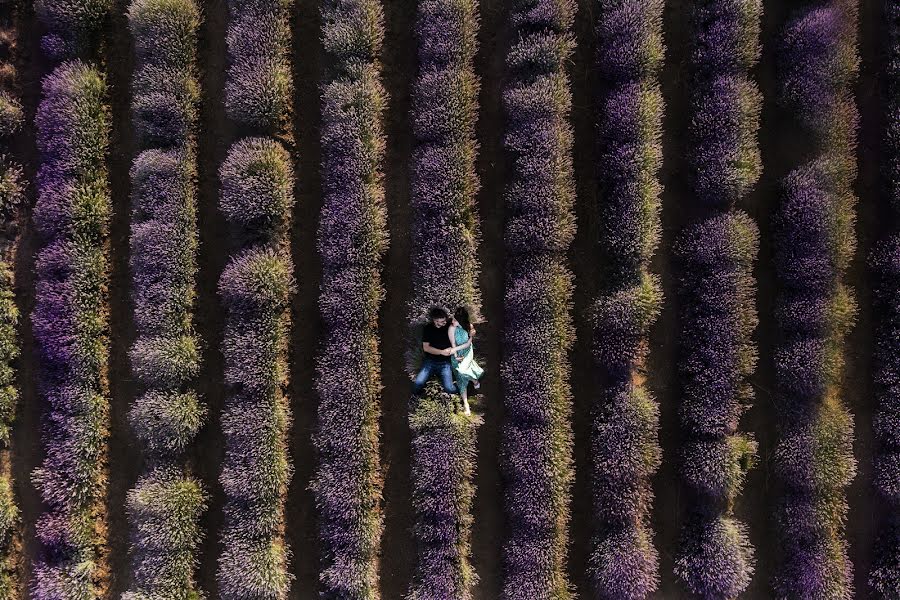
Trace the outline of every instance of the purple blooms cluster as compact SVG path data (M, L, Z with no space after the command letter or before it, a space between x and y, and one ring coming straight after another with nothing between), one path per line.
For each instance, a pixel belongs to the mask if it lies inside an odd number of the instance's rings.
M36 259L36 297L32 320L41 366L40 392L47 407L42 435L46 456L32 476L47 509L36 523L36 534L44 549L34 567L31 597L40 600L81 599L101 596L105 571L105 514L109 399L107 375L108 353L108 231L111 206L106 167L110 122L105 79L98 70L77 60L61 64L43 80L43 97L35 119L41 162L38 178L39 197L32 217L42 245Z
M412 494L416 512L414 531L417 542L417 567L415 579L409 595L410 600L471 600L473 587L478 579L470 560L470 541L473 518L471 512L475 491L474 480L476 459L477 427L481 422L481 417L471 417L447 410L448 398L433 381L426 387L425 396L410 416L410 426L413 432Z
M762 96L749 75L760 55L761 0L705 0L697 3L692 11L691 88L692 117L689 132L691 180L697 203L697 219L685 226L676 244L680 328L678 372L681 398L680 413L682 440L679 475L690 494L692 508L683 526L674 571L690 592L701 598L727 600L739 596L749 585L754 569L754 557L745 526L732 513L747 471L755 461L757 446L751 435L739 433L740 419L754 397L748 379L756 365L756 351L751 338L758 321L755 309L755 285L752 272L758 249L758 228L747 214L735 208L761 176L761 161L757 138Z
M17 42L15 27L17 5L0 5L0 56L5 57L0 62L0 598L15 598L19 587L18 564L19 510L16 504L13 489L11 453L11 431L19 395L16 380L15 364L21 351L17 335L19 313L15 300L15 282L13 264L18 243L18 217L23 198L23 173L21 167L6 155L6 151L11 150L9 137L17 133L23 124L24 116L18 93L14 60Z
M380 0L328 0L322 5L322 39L330 62L322 87L322 176L324 200L319 222L318 247L322 263L322 280L319 301L323 331L317 366L316 390L319 397L317 446L319 463L313 486L318 509L322 565L320 576L322 598L366 600L379 598L377 566L383 525L381 504L382 482L379 455L379 425L381 386L377 317L383 297L379 264L388 244L382 167L385 145L383 118L387 98L381 82L381 66L379 60L384 30Z
M575 44L572 31L577 3L571 0L529 0L515 3L511 16L515 40L507 56L507 81L502 92L507 124L503 143L511 159L511 180L506 191L506 231L505 355L501 371L504 390L505 419L502 430L501 457L507 532L503 547L503 600L529 600L537 598L570 599L572 594L566 572L570 490L572 476L571 397L568 352L574 337L571 319L572 274L567 267L567 252L575 233L572 134L569 122L571 95L566 68Z
M430 305L469 306L475 321L480 308L477 249L479 237L475 202L480 185L474 165L478 150L475 134L480 84L474 68L479 22L477 1L425 0L418 3L416 34L419 70L413 88L412 128L415 141L412 160L411 191L414 224L412 228L413 298L410 304L410 320L414 341L410 347L416 359L422 351L416 334ZM417 544L417 568L409 597L416 600L469 599L476 577L470 561L471 514L476 433L481 418L461 415L446 408L454 402L435 386L428 386L409 417L413 436L413 503L416 513L414 532Z
M105 22L114 5L114 0L35 0L35 12L47 31L41 41L42 50L51 60L62 60L73 57L90 50L90 46L96 41L96 34Z
M292 108L293 83L290 56L291 35L290 26L290 10L293 0L228 0L230 19L226 38L229 58L225 88L225 106L229 118L242 125L267 134L279 133L289 125Z
M292 579L288 566L290 553L285 540L285 500L293 469L289 457L287 436L291 419L290 404L285 393L289 378L288 357L291 299L295 290L289 236L294 197L294 176L291 156L280 142L270 137L247 137L234 143L220 169L221 190L220 209L231 226L234 251L219 281L219 294L227 314L222 345L228 391L221 419L226 445L220 481L227 498L218 573L219 595L225 600L248 598L278 600L286 599ZM267 135L287 135L290 122L292 91L289 18L290 0L229 0L230 22L227 35L229 61L225 90L226 113L242 130Z
M218 572L219 594L225 599L253 598L279 600L286 599L292 578L288 570L289 552L285 540L285 500L292 473L288 452L287 432L290 426L290 406L285 394L289 372L287 359L290 324L290 302L295 289L289 234L293 201L294 178L291 156L279 141L268 137L247 137L233 144L220 168L221 189L220 208L231 226L235 250L219 281L219 293L227 314L222 346L228 390L221 421L227 446L220 481L227 499ZM253 114L231 113L241 127L274 132L288 122L289 106L282 106L278 112ZM229 31L230 47L236 64L245 64L237 50L253 55L255 47L236 44L236 32L251 33L250 22L240 20L248 11L265 8L270 2L244 3ZM226 87L226 103L233 102L240 70L231 69ZM281 2L276 21L284 25L286 6ZM255 22L253 36L261 30Z
M883 171L884 199L891 217L888 235L877 244L870 261L874 283L873 302L876 334L874 375L877 404L873 425L877 446L874 462L875 488L885 507L886 516L881 523L882 531L876 544L876 552L869 578L870 587L876 596L885 600L900 596L900 482L900 366L900 232L900 4L888 0L884 5L885 14L886 44L882 95L885 130Z
M681 478L691 494L692 512L683 526L675 566L676 573L692 593L702 598L727 600L736 597L749 585L754 567L753 551L743 524L732 516L732 508L742 488L746 472L755 462L756 444L751 436L738 431L740 418L753 394L747 380L755 365L757 356L750 337L758 321L753 307L755 288L751 270L758 250L758 230L750 217L741 211L729 211L688 226L683 231L675 250L678 262L681 329L679 370L682 399L680 410L683 434L680 462Z
M642 368L647 346L647 331L659 312L661 293L657 279L649 270L649 262L658 242L661 147L662 97L658 77L664 52L662 37L663 0L603 0L596 30L598 42L597 67L605 94L600 98L598 132L601 154L597 171L603 200L600 206L601 231L600 244L606 270L603 289L594 305L594 359L600 376L601 394L593 409L591 452L595 526L589 569L593 597L606 600L643 600L657 588L658 561L649 520L653 499L650 478L659 466L661 452L657 439L659 409L643 382Z
M783 491L777 511L778 530L782 536L780 568L774 583L777 597L851 598L852 578L844 531L847 508L845 490L856 471L852 453L853 419L842 399L843 341L854 320L855 302L841 279L854 250L854 195L851 187L856 175L856 139L857 117L852 88L858 66L856 42L856 3L851 0L822 0L800 12L785 30L781 70L782 101L806 132L811 151L810 161L795 168L784 180L781 205L775 215L776 269L780 286L775 309L782 339L775 355L780 434L773 464Z
M199 343L192 326L197 239L195 195L196 164L194 146L198 84L196 77L196 46L200 15L195 0L133 0L127 12L137 59L133 83L132 119L141 150L131 169L132 191L131 268L136 338L130 353L132 371L145 390L132 406L129 416L133 430L147 452L147 471L128 495L128 510L132 524L133 577L131 590L123 596L128 599L198 593L194 579L195 553L200 540L199 519L206 502L199 483L179 468L179 454L189 446L203 421L206 410L189 384L199 371Z

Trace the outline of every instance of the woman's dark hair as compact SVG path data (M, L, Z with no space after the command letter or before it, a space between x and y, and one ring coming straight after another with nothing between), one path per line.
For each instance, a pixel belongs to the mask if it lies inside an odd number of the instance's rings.
M447 310L439 306L432 306L429 311L429 319L432 320L444 318L445 320L449 316Z
M471 332L472 328L472 325L468 308L464 306L460 306L455 309L454 313L454 317L462 328L467 332Z

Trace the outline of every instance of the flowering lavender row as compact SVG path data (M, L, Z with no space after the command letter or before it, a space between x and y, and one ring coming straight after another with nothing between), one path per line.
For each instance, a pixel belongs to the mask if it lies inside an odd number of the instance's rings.
M291 33L290 28L290 10L293 0L228 0L230 19L226 37L229 61L225 90L225 107L230 120L261 133L272 134L281 133L289 124L292 108L293 85L290 58Z
M322 263L322 281L319 299L324 341L318 357L316 387L319 398L317 446L319 463L313 487L319 514L322 559L320 574L322 598L366 600L380 598L377 571L383 519L381 507L382 483L379 455L380 371L377 324L379 307L384 296L379 267L388 243L382 167L385 145L382 119L387 99L382 84L379 57L384 31L381 5L378 0L332 0L322 4L323 43L331 61L322 88L322 176L324 199L318 230L318 248Z
M748 379L756 365L756 351L751 337L757 323L752 272L758 249L758 230L749 215L735 209L761 176L761 161L757 138L762 97L750 74L760 55L761 0L707 0L697 3L692 12L693 43L691 50L691 123L689 131L691 178L699 218L683 228L676 245L680 323L679 350L680 419L681 423L680 478L690 493L692 507L682 525L674 570L687 589L701 598L729 600L741 594L749 585L754 569L754 554L743 523L733 517L733 507L741 491L746 473L755 461L756 444L752 437L739 431L741 417L754 397Z
M36 535L44 548L34 566L31 597L40 600L79 599L101 597L105 576L107 450L109 402L107 372L109 346L107 296L108 274L107 242L111 205L105 164L110 123L105 80L100 72L78 60L63 63L43 80L43 97L35 119L41 163L38 175L39 196L32 217L42 245L36 259L36 297L32 320L41 366L40 392L47 407L42 435L46 457L32 475L46 509L36 523Z
M875 487L885 508L886 516L881 522L881 532L876 543L875 558L869 576L869 584L875 596L885 600L900 596L900 482L900 366L900 235L900 4L888 0L885 5L886 52L883 77L884 161L883 165L884 197L891 217L889 234L877 243L870 261L873 278L875 332L874 373L877 405L873 425L877 445L874 461Z
M416 511L415 534L418 550L416 576L409 596L410 600L470 600L477 576L470 561L470 542L472 521L472 504L475 493L474 479L476 459L477 427L481 422L480 417L472 417L449 411L446 407L447 399L436 384L432 383L410 417L410 426L413 432L412 457L412 496Z
M678 289L681 324L679 372L683 399L680 408L683 433L680 462L681 478L691 493L691 513L683 525L675 565L676 573L690 591L699 597L725 600L739 596L749 584L754 570L754 556L744 524L733 517L732 507L742 488L746 472L754 462L757 448L752 436L738 432L739 419L753 393L746 379L755 367L756 353L751 338L757 319L753 306L755 289L752 270L758 248L758 230L749 215L735 209L685 227L675 249L680 277Z
M480 84L472 63L477 51L478 3L474 1L424 0L418 3L416 33L419 69L413 88L412 124L415 141L412 161L411 192L414 220L412 230L413 292L409 316L415 332L432 305L469 307L474 322L480 311L477 250L479 236L475 202L480 185L474 165L478 150L475 134ZM454 402L435 386L429 386L409 417L413 436L413 488L417 566L409 597L419 600L468 599L476 579L470 560L471 514L476 430L482 419L448 411L446 406ZM412 346L417 357L421 352L421 343Z
M780 429L773 467L783 490L776 513L782 551L774 586L777 597L852 598L852 575L844 532L847 509L845 490L856 471L852 453L853 419L841 397L844 339L855 317L855 302L841 279L855 247L852 185L856 175L856 139L857 117L852 88L858 66L856 43L856 3L852 0L828 0L814 3L794 17L785 32L780 71L783 103L807 133L812 158L792 171L784 180L781 204L774 218L776 250L775 263L779 286L775 312L782 339L775 356Z
M574 47L572 29L577 5L571 0L537 0L517 3L511 15L515 41L507 54L507 82L502 93L507 122L504 145L512 160L511 181L506 190L505 252L507 256L504 314L506 350L501 374L504 391L505 421L502 428L501 457L507 534L503 546L503 600L561 600L573 597L566 573L567 534L572 466L571 399L568 352L574 336L570 315L572 280L565 256L574 236L572 134L568 120L571 98L566 67Z
M21 131L24 120L23 109L18 97L15 66L13 61L17 47L16 21L18 16L16 5L7 4L0 6L0 52L5 59L0 62L0 71L5 75L0 82L0 598L13 599L19 596L18 566L20 529L19 511L13 492L11 438L19 392L16 382L15 363L21 354L17 331L20 316L16 304L14 271L13 266L18 246L18 216L24 197L24 178L21 166L6 154L12 150L10 137Z
M53 60L63 60L90 51L91 47L96 41L96 34L104 24L114 5L114 0L35 0L35 12L47 31L40 42L43 52Z
M195 0L133 0L127 14L136 52L136 68L133 82L132 121L141 150L131 169L132 190L131 269L136 339L130 353L132 371L144 390L134 403L129 415L133 431L144 445L147 461L146 472L129 493L127 506L132 526L132 586L123 598L136 600L149 597L188 597L199 594L194 577L196 550L200 540L199 521L205 502L201 486L178 467L178 453L187 448L201 425L206 410L188 384L199 371L199 343L192 326L197 239L195 196L196 160L194 146L199 85L196 76L196 46L200 15Z
M222 184L221 208L243 246L232 256L219 281L219 292L227 314L222 347L225 363L225 381L229 389L222 415L222 424L227 446L220 481L227 498L218 575L220 597L228 599L258 598L286 599L291 580L288 570L289 553L284 538L284 505L292 470L287 449L287 433L290 423L290 408L285 393L288 377L289 302L294 290L293 267L289 252L288 235L294 183L290 154L275 140L268 138L246 138L233 145L219 172Z
M225 520L221 536L223 549L219 559L218 579L219 595L224 599L285 599L292 580L288 567L290 555L285 538L285 500L293 469L289 459L287 436L291 421L290 404L285 394L289 372L287 360L290 325L290 301L295 289L289 234L293 203L294 177L291 156L278 140L268 137L248 137L233 143L220 169L221 189L220 208L232 230L233 252L219 282L219 291L226 313L222 350L225 363L225 382L228 388L221 421L227 447L220 479L226 497ZM229 60L225 89L225 111L241 130L264 135L289 135L293 91L290 58L290 0L228 0L230 19L226 40Z
M642 374L648 329L659 312L661 293L657 279L649 270L649 262L658 242L661 147L662 98L658 77L664 52L662 37L663 0L603 0L596 30L598 40L597 67L605 94L600 100L598 130L601 154L597 169L603 200L600 207L602 264L607 268L603 289L594 306L594 356L601 382L601 394L593 409L591 453L595 527L589 569L593 597L611 600L643 600L657 588L659 558L651 540L650 511L653 499L650 478L659 466L661 452L657 439L659 409L643 382Z

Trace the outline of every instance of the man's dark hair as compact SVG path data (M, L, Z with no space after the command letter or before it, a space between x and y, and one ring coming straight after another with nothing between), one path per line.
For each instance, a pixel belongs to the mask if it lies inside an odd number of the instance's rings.
M432 306L429 311L429 318L432 320L444 318L445 319L449 317L448 312L443 307L437 306Z

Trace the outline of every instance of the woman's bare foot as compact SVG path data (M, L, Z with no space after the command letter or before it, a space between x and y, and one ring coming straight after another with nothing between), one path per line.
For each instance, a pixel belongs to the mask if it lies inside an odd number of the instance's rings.
M473 385L476 390L479 389L480 389L480 381L476 380L473 380Z

